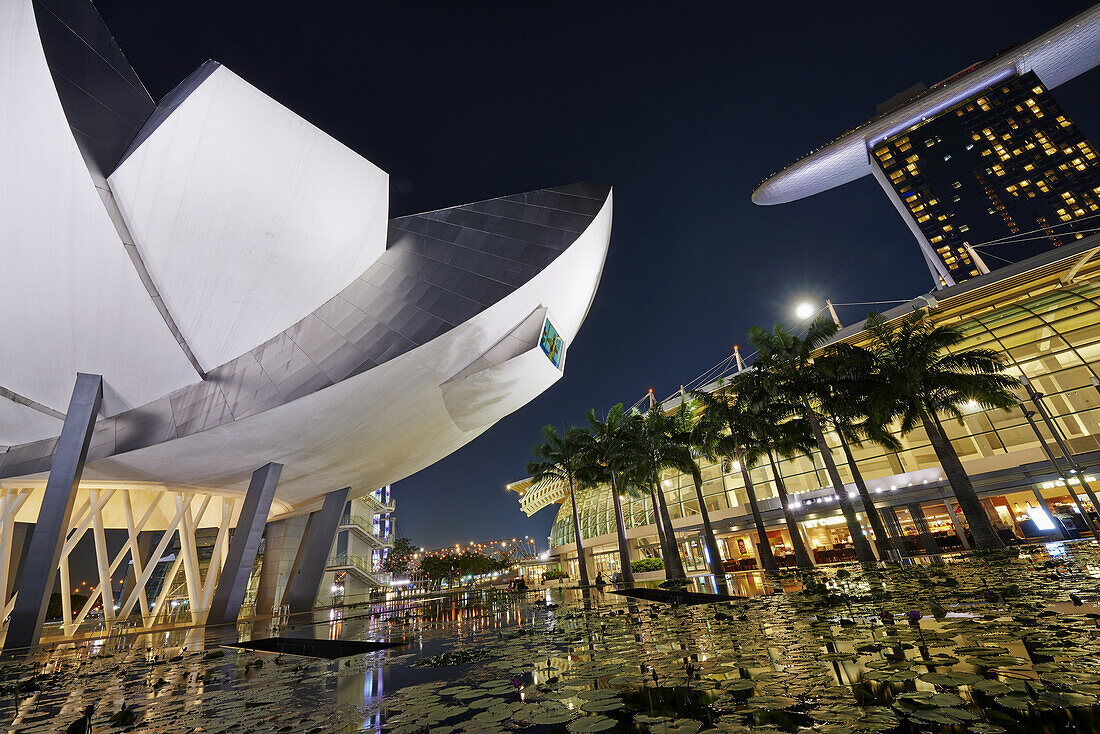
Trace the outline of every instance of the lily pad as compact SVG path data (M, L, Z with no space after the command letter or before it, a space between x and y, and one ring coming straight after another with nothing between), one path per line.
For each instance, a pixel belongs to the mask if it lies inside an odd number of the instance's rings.
M590 734L613 728L619 723L616 720L608 717L598 716L587 716L575 720L568 724L567 729L572 734Z

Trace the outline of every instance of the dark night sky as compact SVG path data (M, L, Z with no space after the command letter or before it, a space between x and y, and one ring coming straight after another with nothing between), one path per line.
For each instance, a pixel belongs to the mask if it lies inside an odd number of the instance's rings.
M1014 42L1023 42L1089 6L1088 0L1037 3L1033 0L815 3L712 2L683 9L680 3L598 2L373 2L303 3L204 0L170 3L141 0L98 0L97 6L154 98L159 99L207 58L215 59L390 173L391 217L586 179L615 186L614 230L602 282L587 320L570 349L564 379L453 456L395 485L399 532L428 547L526 533L545 541L554 510L526 519L503 485L520 477L541 425L581 423L585 409L638 400L650 386L665 396L727 356L751 325L787 319L793 300L804 295L849 302L910 298L931 288L931 279L909 232L871 177L794 204L764 209L750 204L749 195L761 178L873 114L875 105L920 80L930 85ZM1056 90L1055 96L1094 140L1100 138L1100 76L1094 71ZM839 309L845 323L861 318L866 307Z

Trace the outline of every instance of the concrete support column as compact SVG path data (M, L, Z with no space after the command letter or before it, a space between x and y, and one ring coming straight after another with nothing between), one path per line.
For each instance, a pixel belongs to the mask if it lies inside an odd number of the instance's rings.
M282 558L285 546L286 532L286 519L267 523L264 535L264 549L258 590L256 600L256 616L265 616L272 614L276 599L276 594Z
M879 508L880 515L887 530L893 537L896 543L896 547L903 559L909 555L903 530L897 515L896 510L892 507L884 506Z
M888 532L900 538L903 538L903 531L894 508L889 506L884 506L880 508L880 513Z
M931 532L925 516L919 503L911 503L906 505L911 517L918 530L922 544L926 553L933 555L937 555L941 552L938 544Z
M19 579L28 554L30 541L32 536L34 525L30 523L23 523L15 522L13 526L13 534L11 546L11 553L9 561L8 580L7 587L4 591L4 600L10 599L15 590L19 588Z
M930 272L939 287L941 277L947 287L956 284L948 269L940 259L926 236L920 229L908 207L904 204L888 179L879 162L872 159L870 168L875 179L880 185L917 240Z
M801 537L807 553L811 561L815 565L817 565L817 560L809 536L803 523L803 521L796 519L796 526Z
M271 504L282 468L282 464L268 463L254 472L230 543L228 553L216 588L207 619L208 624L235 622L240 612L247 589L247 585L255 560Z
M589 579L594 583L596 573L594 566L594 549L589 546L584 546L584 557L578 560L578 564L583 563L587 570ZM579 565L578 567L578 575L579 573Z
M310 514L303 537L291 569L282 603L288 607L291 614L308 612L312 610L335 536L351 487L346 487L327 493L321 509Z
M102 399L103 389L102 376L78 373L75 385L55 452L37 520L32 534L19 588L19 592L10 620L4 645L5 653L37 645L41 635L44 619L57 576L63 545L68 532L78 487ZM69 590L66 585L60 590L66 600Z
M971 550L972 546L966 536L965 532L951 503L948 499L943 501L948 513L948 516L964 550ZM991 522L996 522L996 514L991 518ZM989 508L985 508L988 516L989 512Z
M759 548L757 544L757 537L755 532L749 532L746 538L746 544L757 564L757 570L763 570L763 566Z
M996 507L993 503L992 499L987 497L988 498L981 498L980 501L981 506L987 517L995 529L1002 524L1001 518L997 511Z

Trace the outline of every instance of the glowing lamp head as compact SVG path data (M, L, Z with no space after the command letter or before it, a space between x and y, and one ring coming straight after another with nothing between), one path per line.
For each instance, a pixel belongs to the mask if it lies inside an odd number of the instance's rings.
M816 308L814 304L808 301L802 301L796 305L794 311L796 318L800 321L808 320L816 314L818 309Z

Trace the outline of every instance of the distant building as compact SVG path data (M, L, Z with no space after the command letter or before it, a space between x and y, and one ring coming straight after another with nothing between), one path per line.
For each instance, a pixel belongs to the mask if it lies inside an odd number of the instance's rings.
M393 544L393 515L395 503L390 497L390 489L388 485L371 493L348 500L339 524L326 572L318 594L318 603L329 601L333 603L353 602L378 588L388 586L389 574L382 573L382 565Z
M1094 147L1047 91L1094 68L1100 61L1100 5L1096 5L1029 42L1002 51L929 87L917 84L878 106L876 117L848 131L765 179L752 193L754 204L774 205L798 200L868 175L874 175L914 234L937 286L949 286L1083 236L1082 221L1100 209L1100 177Z
M986 89L936 116L921 121L877 144L873 156L909 219L909 224L957 282L1083 236L1081 231L1100 209L1100 171L1095 148L1057 103L1033 71Z

